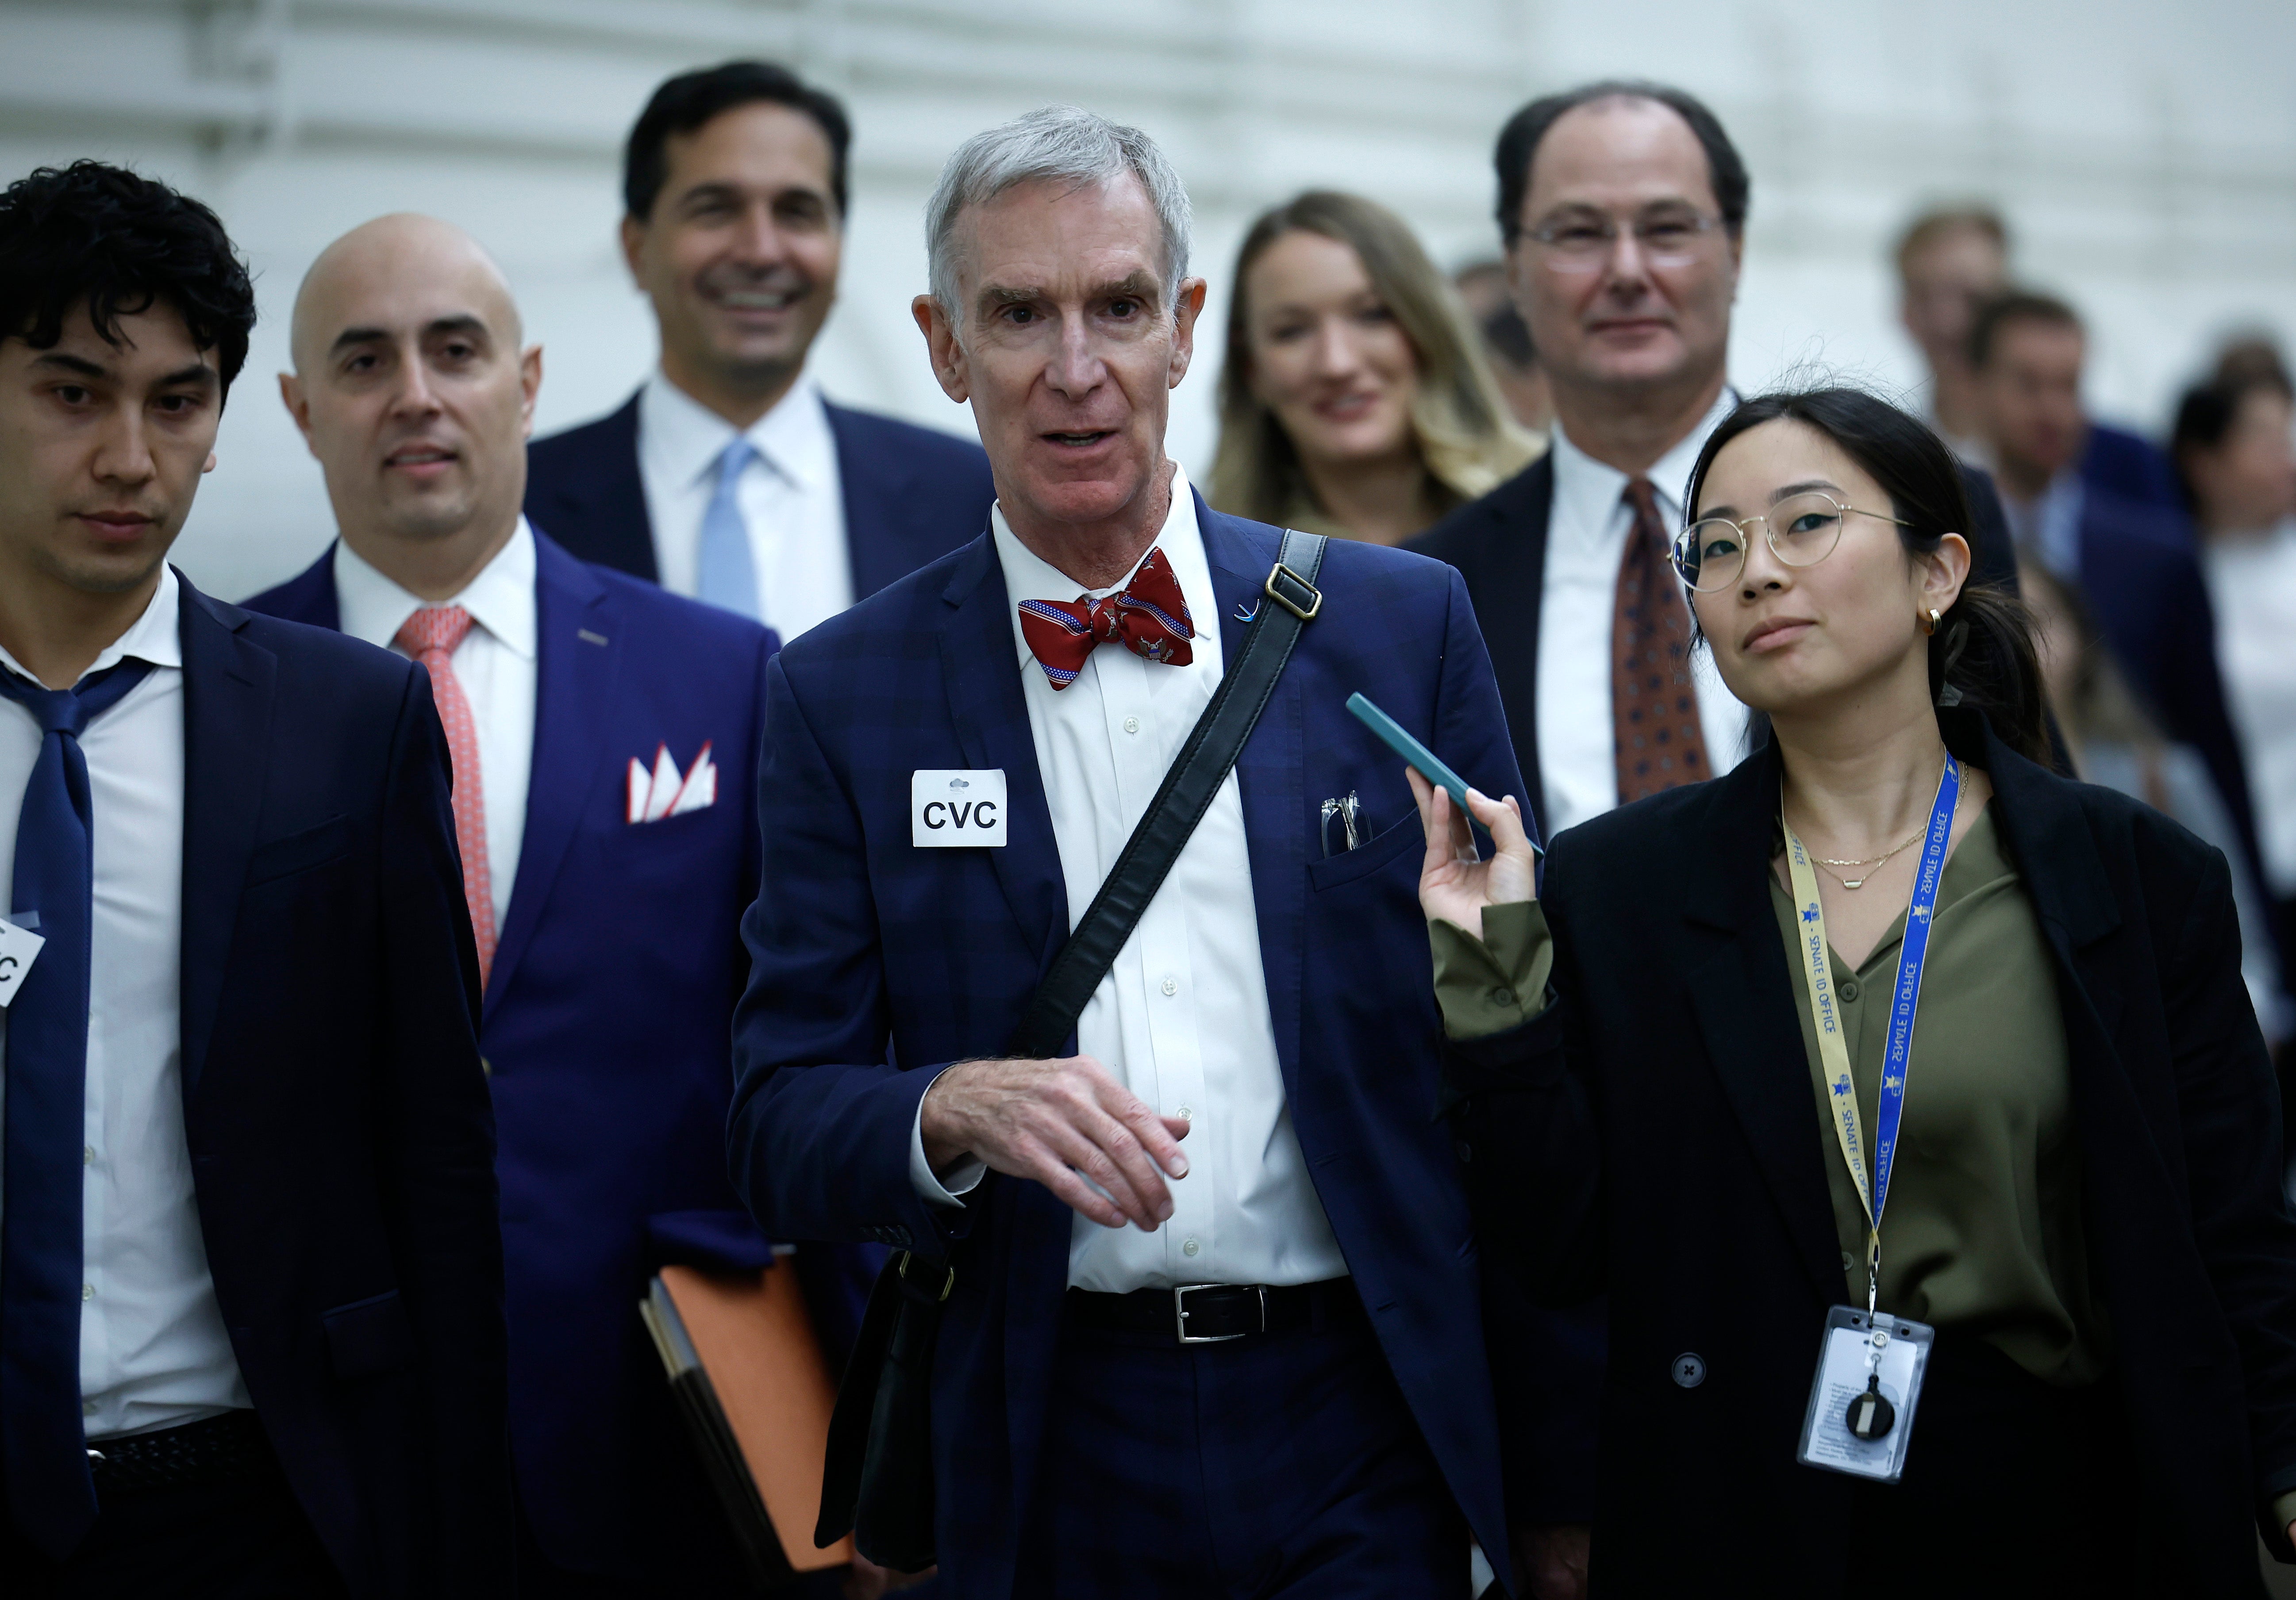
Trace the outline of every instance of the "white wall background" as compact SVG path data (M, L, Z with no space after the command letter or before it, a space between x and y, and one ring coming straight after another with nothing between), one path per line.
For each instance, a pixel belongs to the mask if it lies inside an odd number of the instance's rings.
M540 422L548 432L617 404L652 361L652 327L614 251L619 140L655 82L670 72L743 53L779 57L848 97L857 131L845 282L815 368L832 396L962 431L970 420L933 387L906 306L922 280L920 204L944 156L966 133L1040 103L1069 99L1146 127L1170 150L1193 192L1216 327L1233 248L1253 211L1310 184L1352 187L1400 208L1448 262L1491 250L1489 143L1507 112L1530 95L1601 74L1655 76L1706 96L1734 132L1754 174L1753 220L1732 364L1742 387L1810 361L1895 388L1915 381L1913 353L1896 328L1886 251L1905 216L1924 200L1977 196L2003 205L2018 233L2023 275L2079 303L2094 325L2093 398L2102 413L2160 427L2180 385L2227 328L2260 323L2296 341L2296 5L2276 0L1135 0L1124 7L1018 0L0 0L0 176L84 155L130 162L215 204L257 269L264 322L225 422L220 454L179 551L195 581L234 598L284 576L312 557L330 535L322 483L275 396L287 312L300 273L327 240L379 212L421 208L469 227L504 261L547 358ZM1177 398L1174 453L1208 464L1216 342Z

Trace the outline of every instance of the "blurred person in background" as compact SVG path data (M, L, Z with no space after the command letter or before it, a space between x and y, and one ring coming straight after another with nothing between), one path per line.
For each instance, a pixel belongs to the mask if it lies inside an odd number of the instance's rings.
M1403 219L1357 195L1313 190L1262 214L1245 234L1235 265L1219 392L1221 437L1206 496L1216 508L1267 524L1395 545L1521 469L1536 450L1516 429L1451 291Z
M2010 235L2000 212L1984 204L1933 208L1916 216L1901 236L1895 256L1900 287L1900 320L1929 368L1929 419L1962 458L1990 465L1975 375L1969 359L1969 339L1979 310L2011 289ZM2081 448L2080 472L2090 481L2127 498L2172 508L2181 504L2174 474L2165 453L2138 434L2089 420Z
M1968 206L1930 210L1917 216L1903 232L1894 255L1900 288L1899 321L1918 348L1929 369L1928 419L1959 456L1969 457L1983 450L1973 372L1968 362L1969 337L1978 309L2007 288L2008 239L2000 214L1987 206Z
M731 1091L730 1016L745 967L737 925L759 881L755 787L766 666L778 641L757 623L576 560L521 516L527 437L543 365L499 268L464 233L434 218L398 214L357 227L319 255L299 291L283 398L323 469L340 540L299 576L249 601L249 608L348 634L425 664L449 732L463 891L479 944L480 1035L497 1122L510 1342L510 1416L522 1595L735 1596L751 1587L637 1310L657 1269L673 1264L754 1285L761 1272L802 1269L776 1257L733 1190L719 1151Z
M620 244L632 276L651 301L661 341L660 368L611 415L532 444L526 508L535 523L571 553L757 619L788 639L981 533L993 494L986 458L977 443L827 401L805 368L835 298L848 208L849 119L840 102L774 63L738 61L670 78L657 90L631 131L625 151Z
M2284 390L2296 387L2284 354L2277 339L2267 332L2257 331L2236 335L2226 340L2218 350L2212 378L2218 383L2239 383L2252 379L2268 379Z
M1483 353L1516 423L1531 434L1543 436L1552 425L1554 410L1551 392L1528 329L1513 302L1504 262L1486 260L1470 264L1455 273L1453 283L1481 339Z
M2296 443L2291 443L2296 415L2287 374L2274 363L2253 359L2234 372L2187 392L2178 410L2173 442L2177 464L2188 487L2217 627L2217 657L2247 764L2266 886L2277 902L2282 949L2296 949Z
M2128 499L2087 478L2078 466L2087 427L2080 387L2087 342L2080 319L2067 304L2049 297L2021 291L1982 307L1971 332L1971 355L1980 424L2018 545L2027 559L2079 585L2131 687L2169 739L2199 751L2243 841L2239 861L2252 872L2259 861L2245 763L2230 717L2217 657L2214 611L2183 512Z
M2037 651L2047 694L2078 778L2143 799L2237 862L2242 858L2239 836L2203 762L2191 747L2169 741L2131 693L2075 584L2037 567L2024 572L2023 593L2032 612ZM2232 874L2233 895L2242 930L2242 971L2266 1038L2276 1047L2289 1038L2292 1019L2276 960L2270 911L2244 870Z

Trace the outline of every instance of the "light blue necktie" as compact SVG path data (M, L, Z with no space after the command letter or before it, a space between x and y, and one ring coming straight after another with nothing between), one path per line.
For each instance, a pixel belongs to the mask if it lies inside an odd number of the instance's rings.
M697 568L697 596L703 601L755 619L760 616L756 571L748 534L738 500L739 481L744 469L758 453L746 437L737 435L725 448L717 463L717 486L702 522Z

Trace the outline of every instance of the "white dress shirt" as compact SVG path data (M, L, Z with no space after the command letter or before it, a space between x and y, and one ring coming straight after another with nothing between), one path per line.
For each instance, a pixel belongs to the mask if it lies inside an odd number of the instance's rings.
M2218 535L2202 541L2202 554L2216 620L2218 657L2232 717L2244 750L2265 875L2275 896L2296 896L2296 517L2259 535Z
M788 641L851 605L853 598L839 457L823 396L809 377L801 377L786 396L746 431L756 455L742 471L737 492L758 585L758 618ZM657 370L640 392L637 452L661 584L671 592L692 598L697 593L700 542L704 517L716 492L718 460L737 432L730 423L679 389Z
M454 671L471 707L479 754L493 908L497 938L506 918L521 852L530 780L537 696L536 554L531 530L522 516L511 539L459 593L446 602L427 602L410 593L339 540L333 567L342 633L410 658L393 641L414 610L433 603L466 608L474 623L450 657Z
M81 736L93 814L90 1004L86 1064L80 1376L84 1430L90 1438L155 1431L250 1404L215 1296L194 1193L180 1078L180 973L185 756L178 581L167 567L140 619L94 659L91 673L131 657L152 663L153 670ZM10 906L20 808L44 738L28 708L0 698L0 905ZM31 678L5 650L0 663ZM6 1011L0 1009L0 1049L4 1047Z
M1618 576L1634 514L1623 498L1628 476L1586 454L1570 440L1558 420L1551 434L1554 478L1539 618L1535 714L1545 806L1542 820L1549 836L1617 807L1619 797L1612 690L1612 629ZM1711 770L1718 776L1744 756L1748 711L1724 685L1708 650L1694 650L1689 667ZM1647 472L1669 529L1680 527L1689 475L1708 437L1740 402L1727 388L1694 429Z
M1269 1016L1239 781L1232 771L1078 1020L1078 1047L1161 1115L1187 1120L1188 1176L1170 1182L1175 1213L1156 1233L1106 1229L1077 1214L1071 1229L1070 1286L1114 1293L1188 1283L1294 1285L1347 1276L1349 1271L1308 1175L1289 1111ZM1062 869L1071 930L1096 894L1218 685L1224 667L1217 600L1186 478L1175 468L1171 508L1158 541L1198 629L1189 665L1155 665L1116 645L1095 649L1070 688L1054 692L1021 633L1016 608L1010 620L1033 740ZM1025 548L997 509L990 522L1009 599L1076 600L1083 588ZM921 1143L913 1137L912 1178L929 1200L956 1203L925 1167ZM1096 600L1126 586L1120 583L1088 592ZM979 1171L950 1176L969 1189Z

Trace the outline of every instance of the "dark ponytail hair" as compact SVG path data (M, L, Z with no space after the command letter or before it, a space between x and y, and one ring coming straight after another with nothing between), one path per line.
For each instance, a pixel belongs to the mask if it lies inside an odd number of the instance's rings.
M1742 402L1710 436L1693 470L1685 500L1686 516L1694 518L1703 484L1716 457L1733 439L1763 423L1787 419L1814 429L1842 450L1889 494L1907 559L1934 553L1948 531L1972 540L1972 512L1960 467L1942 440L1921 420L1873 394L1836 387L1763 395ZM2017 753L2048 767L2054 761L2030 612L2014 593L1998 584L1967 582L1929 641L1928 664L1931 698L1938 706L1964 706L1982 713L2000 740Z

